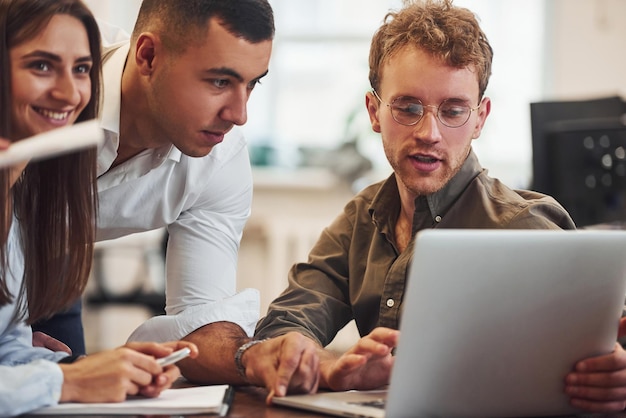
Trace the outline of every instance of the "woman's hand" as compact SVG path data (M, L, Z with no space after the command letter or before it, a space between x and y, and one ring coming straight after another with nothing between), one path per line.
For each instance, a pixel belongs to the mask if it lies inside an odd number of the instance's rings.
M189 347L191 351L190 357L195 358L198 354L197 347L192 343L176 341L165 343L140 342L126 344L125 346L84 357L71 364L59 364L64 374L64 379L60 402L81 402L85 403L104 402L123 402L128 395L141 395L149 397L156 397L164 390L170 387L180 375L178 367L174 365L163 368L157 363L156 359L166 356L174 351L184 347Z

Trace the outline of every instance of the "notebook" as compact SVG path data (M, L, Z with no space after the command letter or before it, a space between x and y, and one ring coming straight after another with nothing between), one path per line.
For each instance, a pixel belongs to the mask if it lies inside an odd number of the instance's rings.
M4 150L0 150L0 168L2 168L20 163L29 160L38 160L58 156L63 154L80 150L89 147L95 147L104 141L104 133L97 120L90 120L65 127L52 130L12 143L8 149Z
M179 388L172 388L165 390L157 398L145 398L140 396L130 397L123 402L115 403L63 403L29 412L33 415L59 415L63 416L80 415L108 416L113 415L133 415L131 414L161 416L190 414L219 414L223 409L229 385L214 385L212 386L199 386Z
M509 417L567 415L581 413L569 405L564 390L564 378L578 360L613 351L626 291L626 231L470 230L440 230L421 231L417 236L402 310L401 334L388 391L323 393L275 398L274 403L341 416L378 417ZM364 404L359 401L359 396L365 396Z

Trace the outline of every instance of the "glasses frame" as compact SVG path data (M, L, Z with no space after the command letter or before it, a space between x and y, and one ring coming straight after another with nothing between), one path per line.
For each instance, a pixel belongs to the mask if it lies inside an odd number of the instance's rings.
M477 111L481 106L481 102L475 108L469 107L470 112L468 113L467 118L462 124L456 126L452 126L443 121L439 113L441 107L448 99L446 99L438 105L427 105L423 104L421 100L417 99L417 102L424 108L433 108L435 112L436 117L439 122L445 126L451 128L459 128L465 125L469 120L471 116L472 112ZM401 125L406 126L413 126L420 122L423 118L426 112L424 111L420 117L414 122L409 124L398 121L395 116L392 107L393 103L397 100L397 98L390 103L383 101L374 88L372 91L375 96L380 102L382 104L386 105L389 109L392 117L395 122Z

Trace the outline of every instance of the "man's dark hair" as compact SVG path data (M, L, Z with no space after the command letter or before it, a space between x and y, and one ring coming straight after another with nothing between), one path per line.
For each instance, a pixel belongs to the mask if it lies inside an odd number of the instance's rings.
M273 39L275 30L274 25L273 11L267 0L143 0L132 36L133 43L142 32L152 32L158 34L166 47L170 50L184 51L186 46L198 39L198 35L207 33L210 18L215 18L231 33L252 43L256 43Z

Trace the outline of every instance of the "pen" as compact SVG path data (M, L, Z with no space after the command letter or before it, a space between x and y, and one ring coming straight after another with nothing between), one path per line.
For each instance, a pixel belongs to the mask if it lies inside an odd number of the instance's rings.
M219 412L219 416L221 417L225 417L228 413L231 405L233 401L235 393L235 391L234 387L229 385L224 394L224 396L221 407Z

